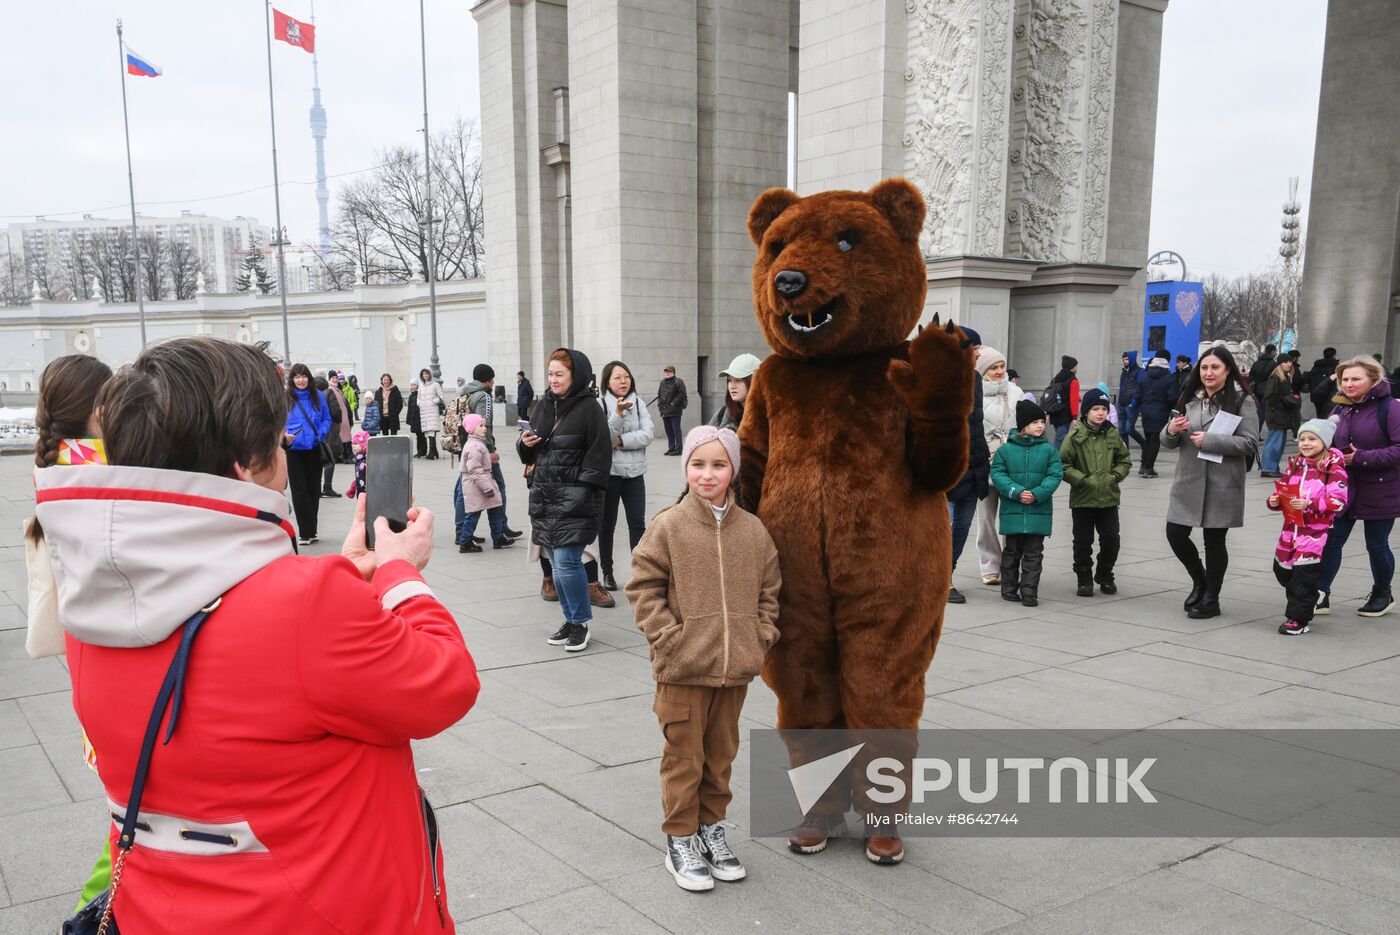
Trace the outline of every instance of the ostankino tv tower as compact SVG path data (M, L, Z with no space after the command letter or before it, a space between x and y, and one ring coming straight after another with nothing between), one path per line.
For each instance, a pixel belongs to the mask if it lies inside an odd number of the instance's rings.
M317 55L313 50L313 104L310 110L310 124L316 152L316 197L319 215L319 235L318 248L323 262L329 259L331 243L328 209L329 196L328 192L325 157L325 142L327 127L326 111L322 105ZM311 6L311 24L315 26L314 1Z

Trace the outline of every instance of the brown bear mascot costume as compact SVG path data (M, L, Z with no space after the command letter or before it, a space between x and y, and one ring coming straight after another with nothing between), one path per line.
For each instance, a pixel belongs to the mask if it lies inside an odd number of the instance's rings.
M955 326L925 328L911 341L926 295L926 267L917 241L926 209L918 190L903 179L889 179L866 192L830 191L803 198L785 188L766 191L752 207L747 227L758 249L753 271L754 312L773 353L755 374L741 427L741 489L745 506L762 518L779 550L783 577L779 641L767 658L762 676L777 695L779 729L902 729L895 739L866 744L849 768L861 776L873 755L912 758L925 698L924 681L939 636L951 577L951 531L944 493L965 473L974 382L972 351ZM842 779L810 810L788 841L794 851L820 852L853 802L852 784ZM904 851L896 830L865 828L867 858L878 863L897 863ZM826 754L808 734L784 734L794 766ZM853 803L860 815L905 812L908 804L876 805L857 792Z

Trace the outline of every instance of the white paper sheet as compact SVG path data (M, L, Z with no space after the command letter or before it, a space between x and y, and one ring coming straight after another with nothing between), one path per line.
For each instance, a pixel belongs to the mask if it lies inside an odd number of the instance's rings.
M1206 431L1211 434L1233 435L1242 420L1240 416L1222 410L1216 414L1211 424ZM1219 454L1208 453L1202 450L1197 453L1199 459L1217 463L1223 463L1223 456Z

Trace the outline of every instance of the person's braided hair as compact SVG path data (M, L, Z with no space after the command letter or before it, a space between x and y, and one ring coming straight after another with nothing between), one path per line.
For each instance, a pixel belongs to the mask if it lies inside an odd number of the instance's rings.
M75 354L58 358L48 365L41 376L35 416L37 435L34 451L36 468L45 468L57 464L60 443L63 439L84 437L89 434L88 427L98 393L113 372L108 365L89 355ZM42 536L42 530L36 518L30 527L29 535L36 543Z

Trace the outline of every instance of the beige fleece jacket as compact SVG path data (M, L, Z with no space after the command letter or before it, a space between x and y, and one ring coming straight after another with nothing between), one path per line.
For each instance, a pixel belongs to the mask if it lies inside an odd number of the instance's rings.
M625 592L634 609L635 621L650 643L654 678L657 682L718 687L746 684L759 674L767 651L779 639L778 617L781 582L777 549L759 518L741 509L731 496L724 518L718 521L710 504L692 492L677 504L658 513L632 555L632 575Z

